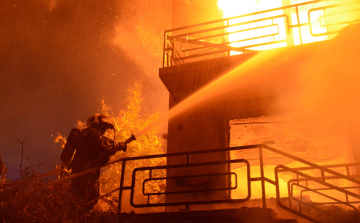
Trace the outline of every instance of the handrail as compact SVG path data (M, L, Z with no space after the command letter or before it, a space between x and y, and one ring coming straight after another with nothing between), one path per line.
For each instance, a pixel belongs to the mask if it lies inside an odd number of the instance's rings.
M328 6L316 8L309 10L308 14L308 18L310 22L310 15L312 12L319 11L323 10L325 12L326 9L333 8L337 6L338 5L332 5ZM344 24L347 22L340 22L334 23L330 25L325 25L321 24L321 18L326 16L324 15L322 16L320 16L319 21L320 19L320 24L322 27L325 26L332 26ZM322 33L318 33L320 34L313 33L312 27L311 23L309 24L310 28L310 32L312 36L321 36L324 34ZM351 1L346 4L351 4L360 3L357 1ZM333 34L338 33L335 31L330 31L332 32L327 32L327 34ZM359 11L360 9L358 8L357 9L353 9L345 12L354 11ZM360 20L360 19L356 19L358 20L352 20L352 22L359 22ZM335 15L336 14L331 14L327 16Z
M360 22L360 19L349 20L335 23L328 25L321 23L322 18L326 16L333 16L335 13L326 14L326 10L343 5L354 5L360 3L359 0L352 1L348 0L340 3L335 3L328 0L316 0L290 5L275 8L246 14L232 17L226 18L170 29L164 31L163 56L163 67L172 66L173 64L177 65L179 61L185 63L199 60L204 57L211 60L211 56L230 56L230 51L237 51L245 53L250 49L255 47L271 45L281 43L290 43L294 41L291 36L298 36L301 45L304 43L304 30L300 28L308 25L309 29L308 35L315 37L324 36L328 36L332 34L336 34L340 30L335 30L329 31L328 26L344 25L356 22ZM253 29L260 30L265 27L270 27L275 25L279 26L280 23L273 21L280 18L284 18L284 25L285 39L274 40L279 34L280 30L276 33L272 33L267 35L263 34L258 34L251 38L259 40L265 36L273 37L268 40L254 44L250 42L241 47L230 46L230 44L241 41L245 43L247 38L230 42L227 37L234 32L241 33L248 31L248 28L230 32L229 33L226 29L247 24L254 24ZM311 15L316 11L320 11L324 14L318 18L320 20L320 27L324 28L328 31L320 33L314 33ZM308 22L300 21L300 9L307 6L316 8L306 9ZM283 12L283 10L295 10L294 15L295 21L289 18L290 15ZM211 41L212 38L226 38L222 43ZM230 22L239 19L248 19L244 22L238 22L234 24L230 24ZM269 21L269 25L256 25L261 21ZM355 6L358 8L345 11L345 13L360 10L359 6ZM206 48L212 51L205 53L200 51ZM298 28L298 34L293 33L293 28ZM260 15L266 15L264 18L252 18ZM272 12L277 15L267 16L266 14ZM182 54L175 54L175 52L181 52ZM188 47L184 47L185 43ZM335 15L340 15L342 12ZM195 45L198 47L191 47ZM322 5L318 4L325 3Z
M324 181L325 180L319 180L324 178L314 177L310 176L301 172L285 166L283 165L279 165L275 168L275 172L277 173L279 168L285 169L287 171L295 173L307 179L324 185L328 187L333 189L337 189L339 191L357 198L360 199L360 195L343 189L340 187L338 187ZM346 177L344 177L345 175L339 177L340 179L344 179Z
M359 166L360 164L360 163L348 163L344 164L336 164L328 165L324 165L321 167L330 168L335 168L346 167L346 170L348 174L349 172L349 167L354 166ZM291 169L298 170L310 170L315 168L311 167L300 167L298 168L293 168Z
M277 150L265 145L263 145L266 149L279 154L283 155L287 157L303 163L313 168L319 169L324 172L327 172L333 175L337 176L355 183L360 184L360 181L337 172L324 167L310 162L300 158L294 156L283 152L279 150Z
M173 202L165 203L149 204L149 199L147 204L134 204L135 180L136 182L135 176L138 171L143 171L150 170L149 179L154 179L151 176L151 170L167 169L184 168L195 167L216 165L220 165L234 163L244 163L247 167L247 179L251 178L250 177L250 165L248 161L244 159L233 159L235 160L219 161L209 162L189 163L177 165L158 166L150 167L141 167L133 169L131 188L127 188L131 190L130 203L133 207L147 207L170 206L187 205L202 204L207 204L230 203L238 203L247 201L251 198L251 193L250 180L247 181L247 187L248 189L246 198L240 199L220 199L208 201L191 201ZM211 192L237 189L237 185L234 187L207 189L188 190L180 191L168 192L154 193L149 195L160 195L181 194L192 193ZM185 178L200 177L221 175L228 174L227 172L225 173L209 174L187 175L172 177L165 177L162 179L181 178ZM144 189L144 185L147 179L143 181L143 193L145 196Z
M275 179L277 186L279 182L278 175L279 172L283 172L285 171L294 173L298 176L302 176L304 178L298 179L300 178L294 179L288 182L288 187L291 183L291 190L289 187L289 207L282 204L280 198L280 191L278 186L276 188L277 200L279 206L284 209L295 214L296 214L313 222L320 222L315 219L302 213L301 210L301 204L305 205L312 208L324 213L328 213L322 210L312 206L307 203L293 197L292 193L293 189L293 185L297 185L297 186L305 188L313 192L333 200L337 201L337 202L353 208L355 212L358 210L354 206L349 204L349 202L344 202L328 195L324 194L320 192L315 189L311 189L299 184L299 181L313 181L317 183L321 184L331 189L336 190L343 193L348 197L349 195L354 197L360 199L360 195L344 189L345 188L335 186L325 181L325 177L318 177L313 177L292 168L282 165L277 165L275 168ZM299 212L293 210L291 204L291 198L299 202ZM344 175L340 174L337 177L340 179L348 178ZM322 166L320 169L325 170ZM292 184L292 182L296 182L296 184ZM349 177L353 180L354 178ZM326 177L330 179L331 177ZM356 182L355 180L351 182ZM326 170L329 171L329 169ZM355 215L356 218L356 213Z
M292 197L292 199L297 200L295 201L299 202L299 211L302 215L301 210L301 205L304 205L308 207L316 210L323 213L331 216L340 220L339 216L334 215L331 213L329 213L311 205L296 198ZM342 201L335 198L322 193L317 191L317 190L312 189L308 189L310 190L317 194L318 194L327 198L330 199L337 201L338 204L342 204L347 206L353 209L354 211L354 217L356 217L356 213L357 209L352 205L348 204L348 202L342 202ZM299 184L296 185L303 188L305 188L305 187ZM311 221L317 222L315 219L311 218L311 219L309 218L308 220L314 219ZM306 216L305 214L304 216Z
M326 165L321 167L330 168L346 168L346 175L350 177L355 179L359 179L360 177L360 175L351 175L350 173L350 169L348 168L353 167L360 166L360 163L346 163L348 164L344 164ZM305 178L296 178L298 179L293 179L288 181L288 188L292 188L290 185L295 182L297 183L301 181L305 181L307 187L309 179ZM324 181L327 180L338 179L342 179L342 177L336 176L325 176L322 172L322 176L320 177L315 177ZM316 168L308 167L303 167L299 168L293 168L291 169L299 171L306 170L313 170ZM326 190L329 188L318 188L315 190ZM303 191L307 191L305 190L302 190L300 194L301 198L302 197ZM284 172L286 171L281 169L277 172ZM291 196L292 192L292 190L291 189L289 193L290 195L288 196ZM360 190L360 184L358 187L353 187L355 188L359 188ZM316 202L320 204L326 204L322 202L320 202L322 203ZM346 194L346 198L348 201L348 197ZM347 203L353 203L351 202L347 201L349 202ZM343 188L345 187L340 187Z
M303 195L303 192L311 191L316 192L314 191L319 191L334 190L331 188L321 188L313 189L305 188L305 190L302 190L300 194L301 199ZM338 202L318 202L311 204L314 205L318 205L329 204L333 204L346 203L342 201ZM350 201L349 202L348 197L346 193L346 197L345 197L347 201L345 202L348 203L360 203L360 201ZM360 187L358 186L356 187L341 187L339 188L348 189L360 189ZM297 199L295 198L293 197L293 199Z
M92 168L84 171L80 173L75 174L50 182L52 184L56 184L85 174L91 172L93 172L102 168L121 162L125 161L129 161L143 159L148 159L168 157L182 156L187 155L186 156L212 152L211 153L240 150L251 149L262 147L266 148L266 149L297 161L301 162L310 166L313 168L321 168L323 167L318 165L297 157L273 148L263 144L255 144L253 145L239 146L235 147L205 150L202 150L186 152L171 153L165 154L149 155L134 157L129 157L123 158L108 162L107 164ZM328 171L335 175L339 173L334 171ZM360 184L360 181L355 182Z
M282 204L280 198L279 178L278 173L288 171L295 173L303 178L294 180L291 182L297 182L307 179L319 183L325 186L330 187L350 196L360 199L360 195L342 188L333 185L326 182L321 178L312 177L299 171L302 170L317 169L322 172L322 177L331 178L331 176L325 176L325 172L331 174L337 178L345 179L356 184L360 185L360 181L350 176L343 175L328 168L345 167L357 164L358 163L322 166L321 166L273 148L263 144L257 144L255 145L250 145L226 148L174 153L150 155L135 157L127 157L112 161L104 165L97 167L50 182L49 183L50 185L62 183L66 181L90 172L93 172L101 168L116 164L121 162L122 168L121 172L120 187L115 189L108 193L102 195L95 200L100 199L119 190L119 195L118 210L121 212L122 195L124 190L130 190L130 204L135 207L150 207L182 205L197 204L211 203L224 203L224 200L216 200L208 202L199 201L189 202L181 202L150 204L134 204L133 196L135 189L135 175L137 171L150 171L150 178L144 180L142 185L144 186L146 182L144 181L163 179L172 178L170 177L151 178L151 170L157 170L164 169L213 165L220 165L237 162L245 162L248 166L247 170L248 174L247 182L249 191L248 196L244 199L226 201L226 203L232 203L245 201L250 199L251 191L251 183L255 181L260 181L262 189L262 197L263 207L266 208L266 198L265 183L275 184L277 201L280 207L311 221L318 222L317 220L296 211ZM259 149L260 171L261 177L250 177L250 170L251 166L248 165L248 161L243 159L237 160L220 161L212 162L197 162L190 159L194 155L222 152L226 152L238 150L246 150L249 149ZM159 158L177 157L178 156L186 156L186 163L177 165L166 165L146 167L139 167L132 170L132 178L131 185L125 185L125 167L127 162L130 161ZM275 181L272 180L264 176L264 159L263 154L264 150L270 151L307 165L309 167L292 168L282 165L276 166L274 170L275 176ZM156 194L147 193L146 196L159 195L167 194L161 192ZM183 177L196 177L202 175L184 175ZM219 188L222 190L226 190L233 189L233 186L229 188ZM215 174L209 173L206 175L217 175ZM189 191L183 191L180 193L185 193Z

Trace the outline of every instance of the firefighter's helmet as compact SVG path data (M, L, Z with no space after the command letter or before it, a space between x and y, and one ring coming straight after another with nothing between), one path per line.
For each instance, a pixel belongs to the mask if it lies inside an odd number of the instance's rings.
M110 126L114 126L106 119L108 118L104 115L99 113L95 113L97 114L94 114L89 117L88 116L87 123L87 127L94 127L100 124L101 123L105 123L109 124L109 128Z

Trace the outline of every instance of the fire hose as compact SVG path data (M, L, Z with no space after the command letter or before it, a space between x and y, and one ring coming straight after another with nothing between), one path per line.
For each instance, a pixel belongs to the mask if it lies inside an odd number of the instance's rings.
M130 137L126 140L125 140L124 144L127 144L137 139L135 137L132 133L131 137Z

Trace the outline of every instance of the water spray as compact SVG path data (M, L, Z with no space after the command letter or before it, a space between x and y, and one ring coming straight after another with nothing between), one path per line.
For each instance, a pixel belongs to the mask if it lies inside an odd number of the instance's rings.
M148 132L153 129L153 128L161 123L168 121L168 115L169 115L167 111L166 113L160 114L158 118L152 122L147 126L142 129L136 133L134 134L134 138L137 137L138 137Z

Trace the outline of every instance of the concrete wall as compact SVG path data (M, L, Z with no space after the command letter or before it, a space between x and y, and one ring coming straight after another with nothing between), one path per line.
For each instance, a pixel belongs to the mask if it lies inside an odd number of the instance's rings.
M283 77L288 76L291 80L289 73L279 73L274 71L269 79L253 81L247 80L246 87L241 83L238 84L244 88L237 88L237 85L229 86L223 86L220 88L236 88L237 90L216 94L222 90L217 87L204 94L214 94L211 96L206 96L202 99L195 99L200 101L169 120L168 131L168 153L172 153L190 151L195 151L228 147L229 143L229 120L233 118L238 118L255 117L272 114L276 109L276 95L281 93L281 89L287 88L287 81L283 81ZM231 70L246 62L257 54L258 53L222 58L160 69L160 77L170 92L170 109L179 104L188 103L185 99L192 94ZM185 190L212 189L229 186L230 180L226 178L198 179L189 179L182 185L198 185L193 187L186 186ZM207 166L194 169L174 169L168 171L168 176L179 176L195 174L220 173L225 173L229 171L229 165L219 165L211 167ZM175 195L167 196L166 202L192 200L202 200L225 199L230 195L226 192L227 191L219 192L190 194L189 197L183 195L179 196ZM229 153L216 153L203 156L191 156L191 163L200 162L220 161L229 159ZM175 191L184 189L185 188L173 181L167 181L167 191ZM168 165L182 164L186 163L185 159L176 159L168 158ZM274 84L269 85L270 78ZM197 186L202 184L205 186Z
M297 112L309 109L315 112L348 112L337 109L342 106L350 106L352 111L358 109L348 104L342 104L343 100L332 97L340 94L332 90L339 85L332 80L342 74L343 67L351 67L347 71L351 73L358 72L355 65L360 63L358 55L359 43L355 44L347 53L351 60L344 60L344 57L333 53L346 46L350 35L342 35L342 37L326 42L321 42L266 51L261 53L252 53L191 63L160 69L160 77L170 93L170 110L175 106L190 103L184 99L194 94L204 87L221 77L221 81L213 84L201 93L199 97L194 96L192 100L199 101L169 120L168 133L168 153L220 148L229 147L228 130L229 120L236 119L265 116L290 112ZM222 172L228 171L228 166L224 165L216 168L201 168L189 170L173 170L168 172L168 176L179 176L188 174ZM191 162L201 162L228 159L229 154L224 153L193 157ZM225 193L211 193L192 195L195 199L220 199L229 195ZM229 184L228 180L208 180L207 186L225 186ZM167 182L167 190L171 191L180 186L173 182ZM168 165L184 163L184 160L173 159L168 159ZM182 196L167 196L167 202L186 198ZM358 133L359 127L352 128L352 138ZM358 140L349 140L354 143L353 148L359 148ZM354 157L354 161L360 161L359 157ZM340 95L345 99L350 95ZM353 34L350 40L354 41ZM230 75L224 75L231 71ZM321 86L325 82L327 86Z

